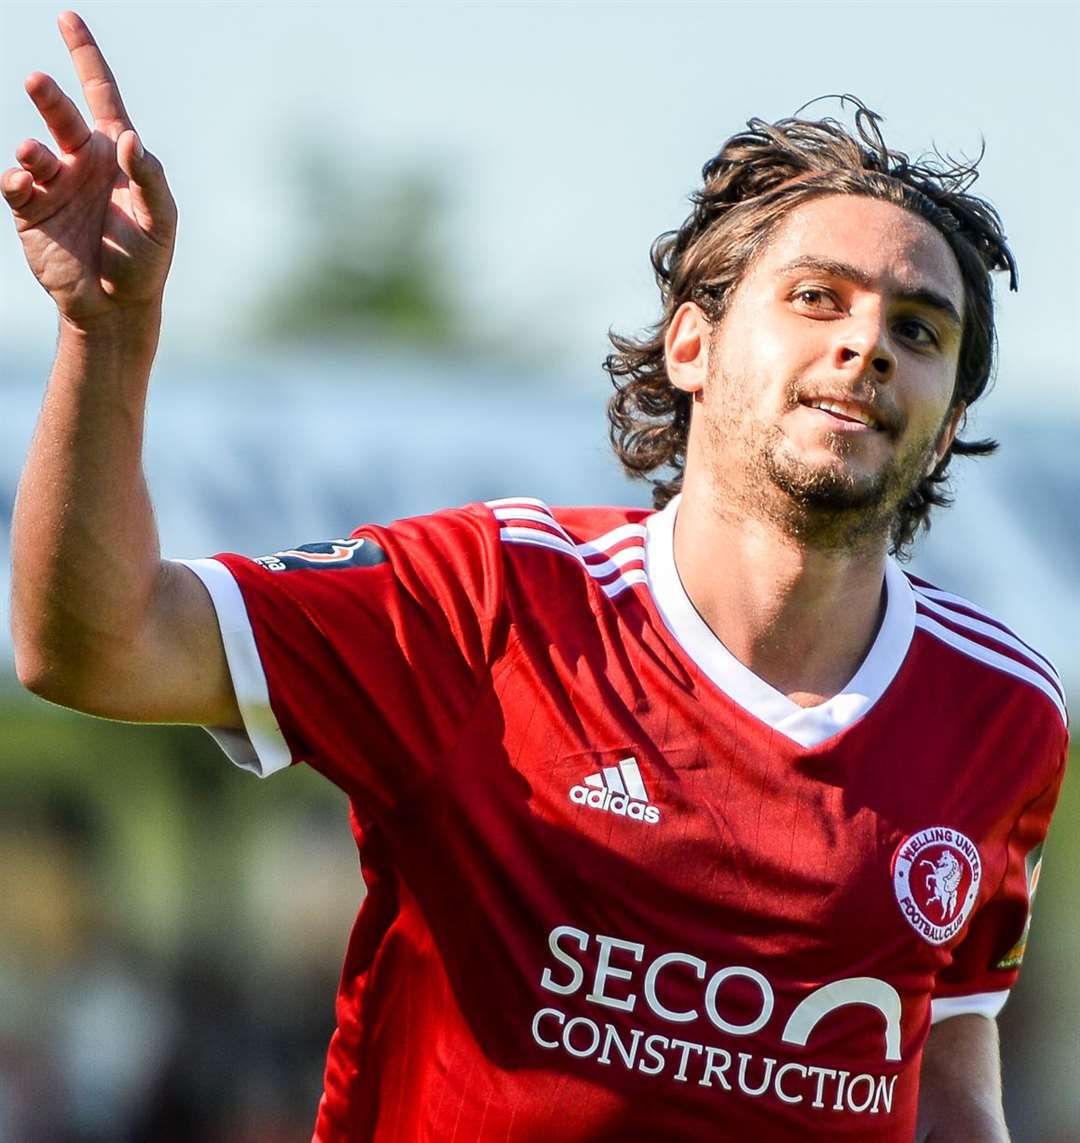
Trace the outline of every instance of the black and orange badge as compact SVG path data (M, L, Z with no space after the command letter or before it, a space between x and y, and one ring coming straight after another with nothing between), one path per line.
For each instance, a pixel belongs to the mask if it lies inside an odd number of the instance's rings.
M294 548L255 558L255 562L275 572L304 569L334 569L373 566L386 562L386 556L382 549L373 541L362 538L350 538L308 543Z
M1032 905L1038 885L1041 868L1044 843L1040 843L1027 854L1025 861L1027 885L1028 911L1022 934L1014 945L994 967L998 970L1010 970L1020 967L1025 953L1032 920Z

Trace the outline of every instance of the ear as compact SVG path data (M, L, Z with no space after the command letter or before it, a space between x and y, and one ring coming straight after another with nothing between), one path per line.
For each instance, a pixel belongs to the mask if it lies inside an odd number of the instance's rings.
M686 302L681 305L672 318L665 336L665 359L667 376L674 387L691 394L699 393L704 387L708 372L708 360L710 324L701 308L695 302Z
M948 415L942 427L937 444L935 447L932 466L929 471L933 472L939 465L954 442L966 411L966 404L960 401Z

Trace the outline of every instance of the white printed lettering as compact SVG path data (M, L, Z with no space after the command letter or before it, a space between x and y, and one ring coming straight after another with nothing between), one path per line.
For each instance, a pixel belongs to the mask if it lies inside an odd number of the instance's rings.
M788 1106L805 1103L818 1110L828 1107L858 1115L891 1112L897 1075L886 1076L816 1067L745 1051L737 1053L738 1064L732 1076L733 1055L717 1045L647 1033L641 1028L621 1028L611 1023L601 1023L584 1016L568 1016L554 1008L541 1008L532 1019L532 1040L545 1050L560 1048L575 1059L595 1059L602 1067L620 1063L625 1070L664 1076L673 1082L697 1084L754 1099L771 1097Z
M548 941L549 948L555 959L571 970L571 980L569 984L557 984L549 968L545 967L541 980L541 986L547 990L564 996L573 994L580 988L584 980L584 971L579 963L560 948L559 941L564 936L573 938L583 952L588 947L589 935L583 931L568 925L561 925L551 930Z
M885 1060L901 1060L901 1003L899 995L894 988L885 982L871 977L859 977L836 981L817 989L802 1000L789 1017L781 1037L787 1043L805 1046L814 1028L820 1020L839 1007L849 1004L864 1004L877 1008L885 1018Z
M610 1051L614 1045L622 1059L624 1067L628 1070L633 1070L639 1044L643 1034L641 1029L637 1028L632 1029L630 1034L631 1044L629 1051L624 1045L618 1029L614 1025L608 1024L605 1029L605 1035L603 1051L597 1058L597 1062L606 1065L611 1065Z
M874 1094L874 1078L870 1075L862 1073L851 1078L846 1091L846 1100L848 1108L852 1111L858 1113L865 1112L873 1100ZM865 1100L859 1100L855 1094L856 1086L864 1082L867 1090Z
M801 1094L788 1094L783 1087L783 1078L790 1071L801 1073L802 1079L807 1077L807 1068L799 1063L789 1062L780 1067L776 1074L775 1081L775 1088L777 1096L784 1102L790 1104L797 1104L802 1102L805 1097Z
M608 979L632 980L634 975L632 971L610 966L611 949L618 949L632 953L635 961L640 962L644 954L644 945L598 934L596 940L600 950L592 990L585 998L592 1002L623 1011L632 1011L636 1002L636 994L631 993L623 998L613 997L605 994L604 989Z
M568 925L551 928L547 942L551 957L541 974L542 989L563 996L578 996L590 1015L543 1007L532 1016L532 1041L545 1052L559 1049L577 1060L591 1059L604 1068L619 1064L624 1070L714 1089L750 1099L771 1098L777 1108L805 1104L806 1110L845 1112L855 1115L891 1114L898 1073L850 1072L760 1054L752 1049L736 1053L718 1045L669 1037L650 1031L648 1021L640 1028L594 1019L598 1007L627 1014L647 1009L651 1019L679 1025L711 1026L727 1036L748 1037L763 1029L773 1017L778 995L766 975L744 964L712 968L705 959L682 951L668 951L649 959L645 943L587 931ZM875 1009L884 1020L884 1060L901 1061L901 998L889 983L869 976L833 980L802 997L782 1026L781 1041L802 1049L812 1047L816 1027L840 1007L859 1004ZM824 1044L843 1025L817 1035ZM595 970L591 970L591 943L595 942ZM753 991L743 981L759 993L756 1012Z
M817 1084L815 1096L811 1106L819 1109L824 1107L823 1094L824 1079L836 1077L836 1073L835 1069L824 1068L812 1066L807 1069L809 1075L817 1075Z
M666 1059L659 1051L657 1045L661 1045L666 1048L670 1043L667 1038L656 1033L647 1037L644 1043L645 1051L653 1057L653 1066L646 1066L643 1061L639 1061L638 1070L644 1074L655 1075L662 1071L666 1064Z
M702 1086L712 1087L711 1078L714 1074L720 1082L725 1091L731 1091L731 1086L725 1074L732 1062L730 1053L723 1049L710 1045L705 1047L706 1055L706 1062L703 1074L698 1083ZM723 1060L719 1066L714 1062L718 1058Z
M658 956L649 967L645 975L644 990L647 1004L652 1011L662 1018L671 1022L689 1022L697 1019L699 1014L696 1009L677 1011L668 1008L658 999L656 985L660 972L670 964L679 963L688 965L694 969L698 980L704 980L707 969L706 962L697 957L678 952L670 952Z
M769 1021L774 1005L774 995L770 983L759 971L743 966L730 966L715 972L707 986L705 996L705 1008L710 1021L719 1029L734 1035L750 1035L756 1033ZM762 998L762 1005L758 1016L748 1024L738 1025L725 1020L718 1012L716 1006L717 993L722 983L733 976L746 978L754 982L759 988Z
M871 1110L871 1114L877 1114L883 1103L886 1113L891 1113L893 1094L897 1077L894 1075L889 1077L878 1076L874 1104Z
M576 1057L582 1058L594 1055L600 1043L601 1035L600 1030L596 1023L586 1017L579 1017L571 1018L565 1025L562 1036L562 1042L566 1051ZM572 1040L573 1030L578 1027L587 1028L591 1038L588 1048L578 1048L573 1045Z
M565 1019L563 1013L555 1009L549 1008L542 1008L534 1015L532 1023L532 1035L535 1042L544 1049L556 1049L560 1046L558 1041L545 1040L541 1037L539 1029L540 1021L545 1017L554 1017L558 1023L562 1024Z
M777 1061L770 1057L764 1057L762 1061L765 1065L763 1078L760 1085L755 1088L749 1086L746 1076L747 1067L754 1057L747 1053L741 1051L738 1055L739 1062L738 1077L738 1083L741 1091L752 1096L760 1096L769 1088L773 1071Z
M679 1067L673 1077L676 1081L687 1082L686 1070L691 1050L699 1055L703 1050L703 1045L697 1043L689 1042L673 1038L670 1042L673 1047L678 1047L682 1049L681 1060Z

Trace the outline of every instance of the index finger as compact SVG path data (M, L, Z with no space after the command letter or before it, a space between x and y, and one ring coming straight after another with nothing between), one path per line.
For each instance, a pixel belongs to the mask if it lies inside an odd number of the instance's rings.
M132 126L113 75L85 22L75 12L65 11L59 18L59 27L70 53L91 113L96 123L114 128L115 136Z

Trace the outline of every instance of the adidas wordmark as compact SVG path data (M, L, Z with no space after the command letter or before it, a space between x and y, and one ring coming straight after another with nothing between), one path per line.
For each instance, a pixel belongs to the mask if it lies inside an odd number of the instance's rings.
M569 797L571 802L650 824L656 824L660 818L660 809L650 803L636 760L630 757L585 777L582 784L571 786Z

